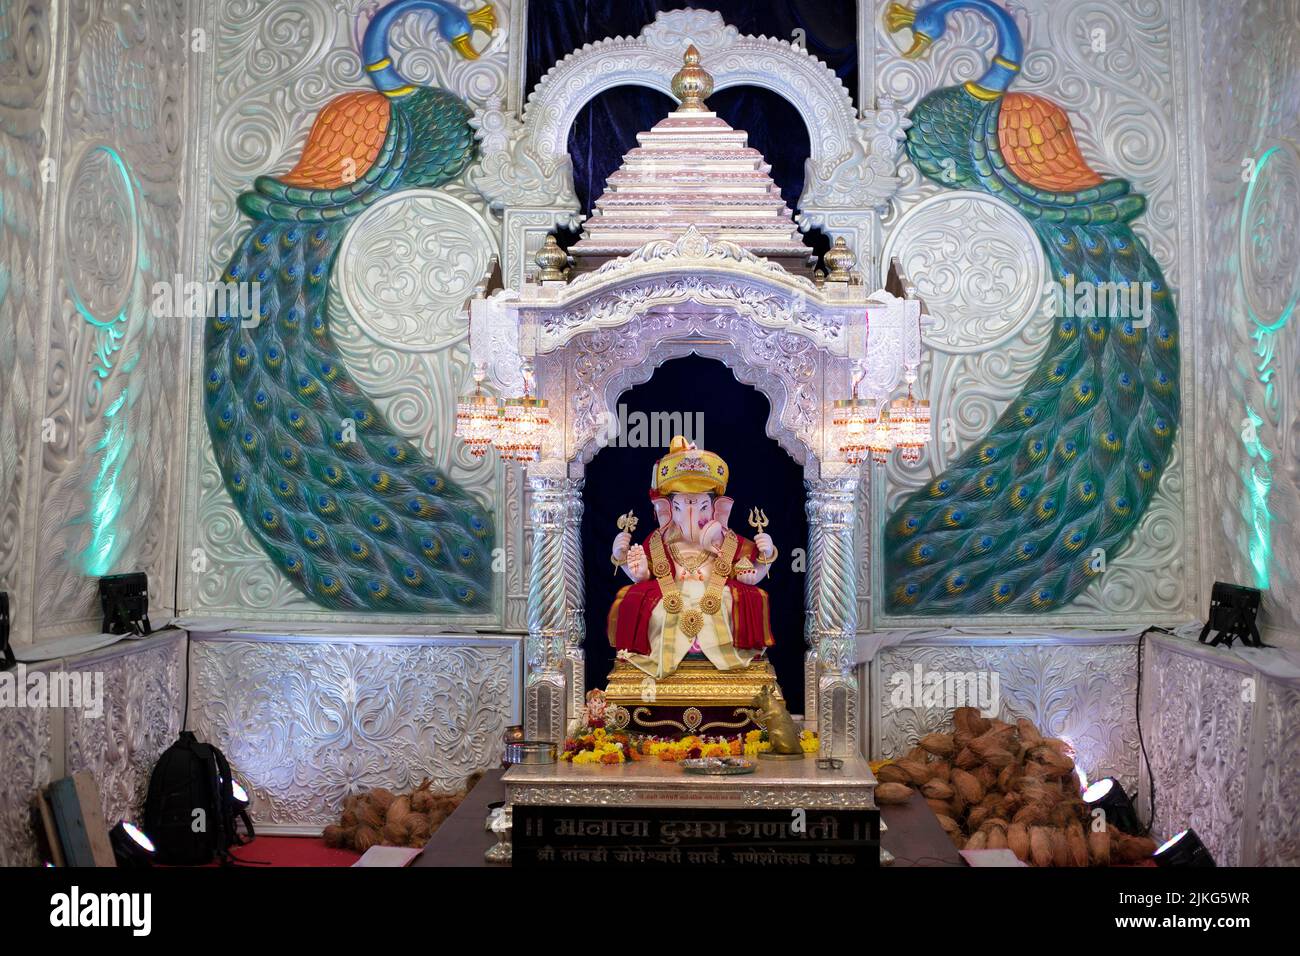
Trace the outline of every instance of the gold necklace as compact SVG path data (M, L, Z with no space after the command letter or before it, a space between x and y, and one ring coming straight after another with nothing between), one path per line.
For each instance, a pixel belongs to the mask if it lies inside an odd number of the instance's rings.
M688 558L683 555L681 550L677 544L670 544L670 551L675 563L681 565L689 572L693 572L697 570L709 559L710 555L706 552L700 552L696 556Z

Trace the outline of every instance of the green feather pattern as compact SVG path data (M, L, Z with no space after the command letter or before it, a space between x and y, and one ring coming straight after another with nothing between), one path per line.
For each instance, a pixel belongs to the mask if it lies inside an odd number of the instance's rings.
M214 453L230 495L265 552L300 589L321 606L332 609L436 613L481 613L491 609L493 522L478 502L425 460L407 439L394 433L350 376L329 331L327 297L338 248L353 217L378 200L406 187L435 187L460 175L476 154L467 105L448 91L424 88L394 101L388 134L376 163L354 183L334 190L291 187L265 176L238 203L255 223L241 238L222 281L260 283L261 313L255 325L221 309L209 317L205 341L205 410Z
M1056 315L1046 352L1020 392L989 431L940 474L912 493L886 522L886 608L897 614L1035 613L1061 607L1079 595L1103 568L1098 550L1111 558L1130 537L1152 498L1172 453L1179 419L1179 354L1177 314L1160 267L1129 225L1146 203L1118 178L1072 194L1042 190L1018 179L1001 156L996 132L1001 99L983 103L956 86L927 95L913 112L906 150L923 174L950 188L980 190L1005 200L1032 224L1057 283L1151 283L1149 320L1105 313Z

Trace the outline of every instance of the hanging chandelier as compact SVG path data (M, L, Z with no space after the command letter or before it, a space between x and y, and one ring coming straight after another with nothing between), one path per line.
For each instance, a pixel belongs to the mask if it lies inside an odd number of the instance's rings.
M922 451L931 438L931 419L929 402L925 400L918 401L914 396L910 381L906 399L896 400L891 404L891 416L893 420L896 438L896 444L900 451L900 459L907 464L914 464L920 461Z
M460 397L457 402L455 436L461 439L474 457L484 457L489 447L495 447L504 461L534 462L539 458L546 430L550 423L548 401L532 396L531 374L525 370L524 379L525 387L523 396L498 401L482 392L483 370L475 369L475 392Z
M502 458L509 461L528 462L536 461L540 456L545 430L551 424L547 400L531 397L526 388L524 396L507 399L501 404L497 433L493 441Z
M465 443L471 455L477 458L483 457L494 442L500 415L498 402L483 392L480 372L475 372L475 391L471 394L460 397L457 402L455 435Z
M832 424L839 452L847 463L855 466L866 460L870 452L869 442L879 417L879 412L876 400L871 398L856 397L834 401Z
M896 426L892 419L890 407L886 406L881 410L877 420L870 430L869 436L867 440L867 446L872 462L879 464L886 463L897 442Z

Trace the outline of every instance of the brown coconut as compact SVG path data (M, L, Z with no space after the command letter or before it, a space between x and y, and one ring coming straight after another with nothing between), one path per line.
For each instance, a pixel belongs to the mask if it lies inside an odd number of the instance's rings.
M1065 832L1061 828L1052 827L1047 830L1051 841L1053 856L1053 865L1059 867L1066 867L1070 865L1071 859L1069 847Z
M934 799L947 801L953 797L954 791L953 786L938 779L931 779L924 783L920 788L921 792L925 797Z
M931 754L942 757L951 756L954 752L954 742L951 734L930 733L920 738L919 746Z
M898 761L895 765L906 774L910 783L919 786L929 779L930 773L925 763L908 758Z
M1111 861L1111 843L1109 834L1105 829L1090 831L1087 837L1090 863L1095 866L1109 866Z
M875 796L877 803L888 805L906 804L910 799L913 791L906 784L895 782L878 783L875 789Z
M968 804L978 804L985 798L985 787L976 776L967 771L955 768L952 772L952 783Z
M911 779L907 771L892 763L881 767L875 774L879 783L900 783L905 784L910 783Z
M360 853L364 853L373 846L378 845L381 841L380 830L363 824L357 827L354 833L352 841L352 848Z
M1148 837L1137 837L1128 835L1116 830L1111 833L1111 858L1122 864L1131 864L1143 861L1150 858L1154 854L1156 847L1155 841Z
M1029 858L1033 865L1042 867L1051 866L1054 858L1051 838L1047 829L1040 826L1033 826L1029 832Z
M1019 718L1016 722L1018 735L1021 743L1027 748L1036 745L1042 741L1042 736L1032 722L1024 718Z
M926 802L929 806L936 816L948 816L957 819L958 812L949 801L939 800L927 797Z
M1066 837L1070 860L1070 865L1076 867L1085 867L1089 865L1089 851L1082 827L1076 821L1066 832Z
M1007 829L1007 836L1008 846L1022 862L1029 862L1031 858L1031 840L1028 828L1021 824L1013 822Z

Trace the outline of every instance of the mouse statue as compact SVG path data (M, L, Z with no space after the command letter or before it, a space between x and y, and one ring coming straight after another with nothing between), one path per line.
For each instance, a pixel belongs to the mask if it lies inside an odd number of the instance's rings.
M764 686L754 698L753 704L757 711L757 722L765 729L771 750L760 756L792 757L803 756L799 730L781 698L774 693L772 686Z

